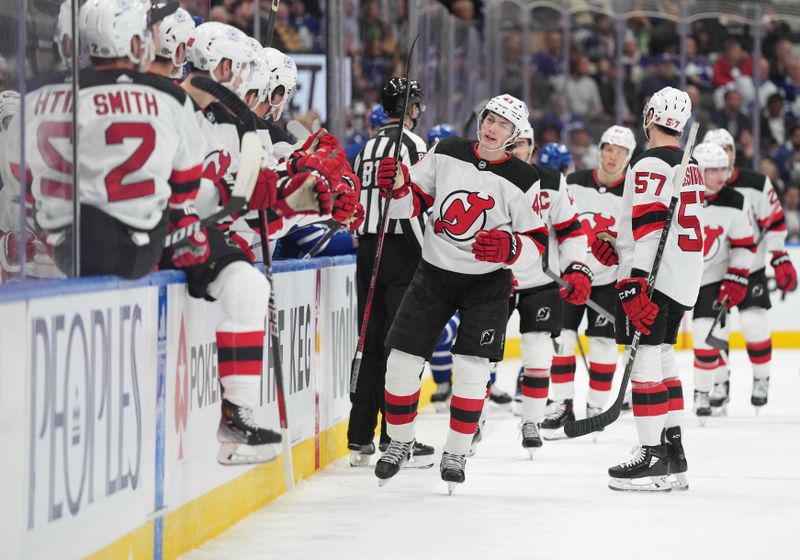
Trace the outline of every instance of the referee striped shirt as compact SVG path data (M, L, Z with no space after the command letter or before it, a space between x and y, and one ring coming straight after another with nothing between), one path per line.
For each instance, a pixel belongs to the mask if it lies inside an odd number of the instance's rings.
M381 198L377 183L377 170L381 159L394 155L394 147L398 132L399 122L393 122L382 127L374 137L370 138L356 157L354 170L361 180L361 202L365 210L365 219L358 231L358 235L378 233L381 216ZM399 220L394 219L388 221L387 234L404 234L409 242L420 252L427 215L423 214L416 218ZM425 155L427 148L423 140L408 129L404 129L403 139L400 154L401 161L409 167L415 164Z

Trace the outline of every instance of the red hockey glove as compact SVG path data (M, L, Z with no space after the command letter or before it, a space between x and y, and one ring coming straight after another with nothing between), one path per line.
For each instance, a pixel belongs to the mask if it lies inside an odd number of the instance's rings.
M729 309L739 304L746 297L749 271L740 269L728 268L722 281L720 290L716 302L722 303L727 296L726 307Z
M352 215L349 220L345 222L346 226L351 233L355 233L358 229L363 223L365 218L365 211L361 203L357 201L355 209Z
M393 199L400 199L407 195L410 191L410 178L408 168L401 162L391 157L381 159L378 167L377 178L377 184L380 190L381 196L385 198L391 193Z
M255 261L255 255L250 246L245 239L236 233L232 231L229 235L229 240L241 249L251 263Z
M585 264L576 261L569 264L562 274L562 279L570 284L571 288L561 287L559 291L560 297L570 304L577 305L581 305L585 304L590 295L593 276L591 269Z
M20 267L20 256L18 252L19 235L15 231L4 232L0 229L0 267L7 272L17 272ZM25 253L24 257L26 263L32 262L36 255L35 236L30 232L26 230L25 235L24 249Z
M771 262L775 273L775 277L778 288L784 293L794 291L797 287L797 272L786 252L773 252L773 256Z
M204 228L187 237L184 242L173 248L172 257L172 262L175 267L180 268L185 268L200 264L206 261L210 252L207 235L205 229ZM170 212L170 223L168 227L169 232L187 227L192 224L199 221L199 218L192 208L187 210L174 210Z
M360 184L357 177L349 172L342 175L340 182L339 180L334 187L333 192L335 199L333 206L332 218L342 224L346 224L347 221L353 214L359 201L360 193Z
M273 211L280 217L289 217L299 214L314 214L323 215L330 214L332 210L332 201L329 183L315 172L303 171L287 179L278 191L278 199L272 207Z
M308 137L305 141L300 150L304 154L308 154L321 148L326 149L331 149L339 147L341 146L334 135L329 133L325 128L320 128L318 131Z
M321 149L311 154L291 160L287 163L287 169L290 176L294 175L303 171L316 171L324 177L332 184L338 181L343 173L349 170L349 163L345 154L341 148L331 149Z
M490 262L511 264L517 260L520 246L518 235L495 229L490 230L479 230L475 236L475 240L472 245L472 251L477 260Z
M267 168L263 168L259 173L255 186L248 205L250 210L265 210L273 206L277 198L279 175L275 172Z
M649 326L652 325L659 311L658 305L652 302L646 293L647 283L646 279L642 278L627 278L618 282L615 287L618 291L618 296L625 313L636 329L644 335L650 334Z
M592 254L599 262L605 266L610 267L618 264L618 258L613 241L614 237L609 232L601 232L596 237L592 244L591 249Z

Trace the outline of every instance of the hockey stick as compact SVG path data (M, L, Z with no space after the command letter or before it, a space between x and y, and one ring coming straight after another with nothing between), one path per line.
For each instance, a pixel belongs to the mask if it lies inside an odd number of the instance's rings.
M730 311L727 306L728 295L726 296L721 303L721 307L705 339L706 344L715 349L728 351L728 341L714 336L714 332L718 324L723 328L725 327L727 315ZM759 237L755 244L756 250L762 241L767 230L765 229L760 232Z
M585 351L579 335L576 330L577 338L577 343L578 349L584 365L588 374L590 375L590 370L589 365Z
M388 195L385 199L381 212L376 250L369 288L355 356L353 361L350 385L350 393L355 394L362 360L372 303L374 296L388 221L388 212L392 196ZM411 87L410 80L412 55L419 36L417 34L410 47L406 62L406 91L402 111L398 125L398 134L394 148L394 159L399 160L404 132L404 121L408 108Z
M315 257L325 249L327 244L330 240L343 226L343 225L336 221L334 224L330 225L328 229L309 251L301 259L307 259Z
M612 405L605 411L596 416L575 421L569 422L564 426L565 434L570 438L579 437L599 430L614 422L619 416L622 406L641 338L641 334L637 329L631 342L624 372L616 399ZM653 264L647 280L647 295L649 299L652 295L669 233L671 224L696 138L699 123L693 123L678 171L673 181L671 199L660 238Z
M549 268L549 241L548 246L542 256L542 268L544 273L558 285L572 291L572 286ZM615 318L613 314L598 304L589 297L584 305L592 309L597 313L605 318L613 325L615 324Z
M275 287L272 270L272 263L268 237L268 222L265 210L258 211L260 225L259 232L261 243L265 276L270 286L268 305L268 325L270 333L270 343L277 394L277 401L284 459L285 482L287 491L291 491L294 487L294 476L291 443L289 439L288 421L282 365L280 352L275 297ZM273 0L269 17L265 45L271 46L279 4L279 0ZM253 127L255 128L255 114L251 112L253 119Z

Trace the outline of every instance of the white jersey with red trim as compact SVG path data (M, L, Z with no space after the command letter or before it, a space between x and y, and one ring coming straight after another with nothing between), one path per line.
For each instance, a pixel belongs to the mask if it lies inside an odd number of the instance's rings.
M569 194L565 177L555 169L541 166L535 166L541 177L538 186L538 194L534 196L533 207L548 229L548 268L558 274L571 263L577 261L585 264L587 251L586 236L581 227L576 206ZM525 260L516 262L512 269L518 284L517 290L531 289L553 283L553 280L544 273L541 262Z
M741 193L729 187L723 187L717 194L705 197L703 214L704 220L704 241L703 245L704 267L701 285L703 286L721 281L729 269L744 277L748 276L755 251L755 244L752 225L747 201Z
M587 237L587 253L583 260L593 272L592 286L600 286L615 283L617 279L617 265L611 266L605 266L596 259L591 252L591 247L600 232L609 232L613 237L617 237L619 220L621 212L624 187L624 175L616 184L604 185L600 183L596 168L574 172L567 176L568 188L578 210L578 218Z
M652 268L672 196L674 175L678 172L683 151L676 147L660 147L647 150L633 160L626 174L616 249L619 257L618 280L634 276L647 276ZM695 160L691 159L683 180L654 288L684 306L693 307L696 301L703 272L703 213L704 185L701 173Z
M167 206L181 207L192 201L196 195L201 171L200 134L189 97L168 78L126 70L90 70L81 72L78 111L79 181L80 203L93 206L133 228L147 230L157 226ZM72 139L74 135L72 124L73 103L71 83L42 87L26 95L26 164L30 173L31 192L36 204L36 220L40 227L50 230L63 227L72 222Z
M763 239L759 245L751 266L751 271L757 271L766 267L767 252L785 251L785 242L787 231L783 210L778 196L769 178L762 174L748 169L734 168L732 175L726 182L726 186L732 187L743 194L748 202L755 222L754 226L756 240L763 231Z
M409 218L417 216L428 208L433 209L426 224L421 258L439 268L465 274L485 274L509 266L505 264L476 260L471 247L477 231L496 229L511 233L517 248L517 261L538 262L547 241L547 232L542 221L532 208L534 198L538 192L539 175L535 168L509 155L500 161L490 162L479 157L474 141L453 137L441 140L422 160L410 168L412 185L411 194L390 203L389 212L390 218Z

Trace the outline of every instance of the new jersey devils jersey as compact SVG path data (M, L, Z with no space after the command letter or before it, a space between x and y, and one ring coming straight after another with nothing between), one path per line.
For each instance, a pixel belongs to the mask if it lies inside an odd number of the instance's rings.
M747 202L741 193L729 187L724 187L716 194L705 198L703 214L704 222L704 239L703 244L704 266L701 286L721 281L728 269L734 269L739 274L746 276L749 272L755 251L755 245Z
M751 271L758 271L765 267L767 252L781 251L785 250L785 241L787 234L787 229L781 203L769 178L762 174L748 169L735 168L726 185L734 188L744 195L750 206L755 221L753 225L756 239L763 233L763 240L757 247L757 251L751 266Z
M673 190L673 181L684 152L676 147L659 147L645 151L632 162L626 174L616 249L619 257L618 279L649 273L652 269L661 233L665 224ZM703 272L703 214L704 184L696 161L691 159L683 179L654 289L656 289L684 306L692 307L696 300Z
M539 177L535 168L509 155L502 160L491 162L482 159L477 152L477 144L473 141L452 137L441 140L419 163L410 168L413 194L391 202L388 215L394 218L410 218L424 212L426 206L432 209L425 228L422 259L442 269L468 274L484 274L508 266L503 264L476 260L470 247L478 230L498 229L514 234L514 242L518 244L517 260L536 262L544 250L548 235L543 223L532 207Z
M167 78L125 70L87 71L81 72L78 105L78 131L75 135L72 127L73 105L71 84L58 84L37 89L26 96L26 164L30 173L31 193L36 203L36 219L40 227L51 230L65 226L72 222L73 174L72 139L77 136L79 149L78 174L81 204L91 205L135 229L149 230L156 226L168 204L180 206L190 202L196 195L201 169L202 155L198 149L200 134L188 96ZM19 162L9 161L12 167Z
M617 276L617 266L605 266L598 261L591 252L591 247L599 233L608 232L616 238L618 231L618 224L621 211L624 186L624 176L616 183L608 185L601 184L598 177L597 170L582 170L568 175L567 180L569 191L578 210L578 218L587 237L587 253L583 260L593 272L593 286L600 286L616 282Z
M557 274L570 263L574 261L585 262L585 256L587 252L586 237L581 227L576 206L569 194L564 176L555 169L541 166L536 166L541 178L538 185L534 185L534 189L538 189L538 194L534 195L532 207L549 230L548 267ZM551 279L544 273L541 262L521 258L512 268L518 283L518 290L530 289L552 283Z

